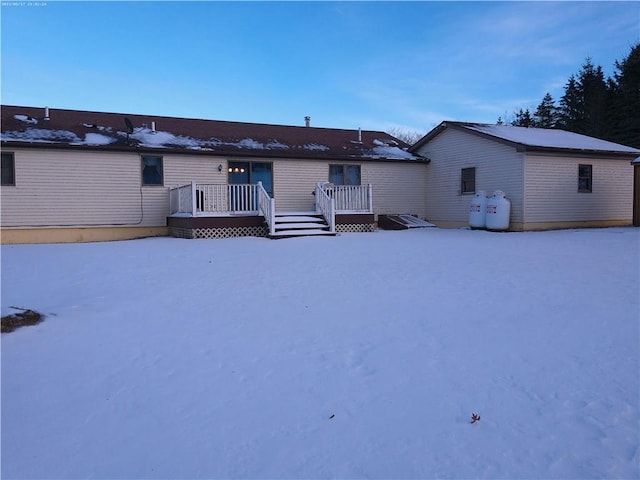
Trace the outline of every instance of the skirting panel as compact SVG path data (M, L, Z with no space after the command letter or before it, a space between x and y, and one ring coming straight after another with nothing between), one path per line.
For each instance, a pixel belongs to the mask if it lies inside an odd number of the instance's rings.
M367 233L375 231L375 224L366 223L362 224L336 224L335 228L337 233Z
M240 226L238 227L204 228L187 228L169 227L169 233L171 236L179 238L200 239L231 238L247 236L262 237L266 237L268 233L267 229L262 226Z

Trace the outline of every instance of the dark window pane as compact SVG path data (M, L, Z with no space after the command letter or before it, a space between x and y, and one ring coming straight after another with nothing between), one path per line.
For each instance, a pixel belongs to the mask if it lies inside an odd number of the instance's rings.
M344 185L344 170L342 165L330 165L329 170L329 182L338 185Z
M475 193L475 167L471 168L466 168L462 169L461 178L461 193Z
M359 165L329 165L329 182L338 185L361 185L361 170Z
M578 192L587 192L587 193L592 191L592 165L580 164L578 170Z
M273 194L272 169L272 163L251 163L251 176L250 183L255 184L262 182L263 187L266 191L272 198Z
M12 153L2 153L1 158L1 185L15 185L14 157Z
M360 166L355 166L349 165L351 166L346 166L346 180L345 185L361 185L360 174Z
M142 156L142 181L143 185L163 185L163 180L162 157L156 156Z

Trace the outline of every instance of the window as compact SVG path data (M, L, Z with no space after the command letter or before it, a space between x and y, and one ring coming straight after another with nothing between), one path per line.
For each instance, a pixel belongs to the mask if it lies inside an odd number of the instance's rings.
M578 167L578 192L588 193L592 191L592 165L580 164Z
M15 185L15 176L14 153L1 153L1 185L6 186L4 185L11 186Z
M361 171L359 165L329 165L329 182L338 185L361 185Z
M163 159L159 156L142 156L142 186L157 185L163 185Z
M463 168L461 172L461 194L471 194L475 193L475 166L470 168Z

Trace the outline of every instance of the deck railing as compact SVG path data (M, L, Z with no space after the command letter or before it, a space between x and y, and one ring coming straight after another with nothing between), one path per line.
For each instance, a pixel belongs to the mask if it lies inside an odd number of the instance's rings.
M319 182L321 183L316 183L315 190L315 208L316 212L321 213L330 228L330 233L335 233L335 206L334 199L330 197L325 189L326 183Z
M190 184L170 189L169 193L170 199L170 214L185 213L192 213L193 206L192 203L192 188L195 184Z
M270 197L260 182L256 184L229 185L225 184L198 184L192 181L190 184L170 189L170 214L189 214L193 216L221 215L230 214L257 214L264 215L271 228L275 214L275 200ZM316 210L324 215L329 224L329 217L335 224L335 213L373 213L372 196L372 185L336 185L326 182L318 182L316 186L315 194Z
M336 185L329 183L323 183L321 188L326 192L328 196L334 199L336 212L373 213L372 194L372 188L371 184L363 185Z
M263 186L262 182L258 182L257 185L258 207L259 212L266 220L269 230L270 235L275 235L275 199L271 198L270 196Z
M170 189L170 214L187 213L193 216L213 214L254 214L258 212L258 198L257 185L253 184L228 185L222 184L197 184L193 182L190 184Z

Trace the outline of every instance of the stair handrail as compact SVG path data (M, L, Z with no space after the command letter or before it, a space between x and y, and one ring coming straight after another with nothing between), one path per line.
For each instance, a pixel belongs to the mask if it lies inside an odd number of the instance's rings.
M258 203L259 212L266 220L269 230L269 235L275 235L275 199L270 197L270 196L264 187L261 181L257 181Z
M330 197L325 188L332 185L328 182L318 182L315 186L315 210L322 215L329 226L329 233L335 233L335 206L334 199Z

